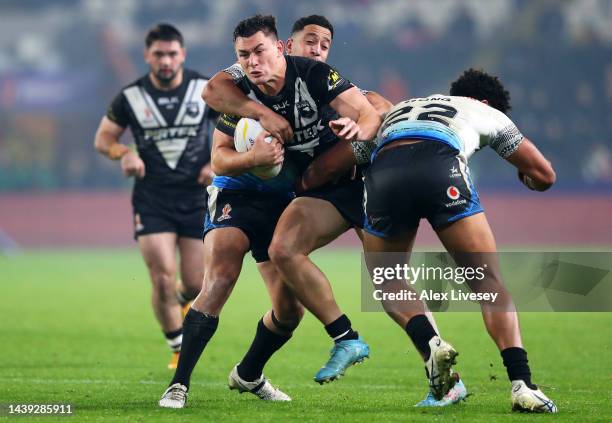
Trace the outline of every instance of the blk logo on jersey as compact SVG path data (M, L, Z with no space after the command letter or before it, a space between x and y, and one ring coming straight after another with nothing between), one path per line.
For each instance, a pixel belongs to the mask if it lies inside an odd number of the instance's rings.
M452 200L456 200L460 197L460 193L458 189L454 186L449 186L446 192L448 197Z
M160 106L164 106L168 109L172 109L177 105L180 103L179 97L177 96L174 96L170 97L158 97L157 102Z
M227 220L231 218L230 213L232 209L231 205L228 203L226 204L225 204L222 210L222 215L218 217L217 221L220 222L224 220Z
M286 109L290 105L288 100L286 100L281 103L276 104L272 105L272 108L276 111L282 110Z

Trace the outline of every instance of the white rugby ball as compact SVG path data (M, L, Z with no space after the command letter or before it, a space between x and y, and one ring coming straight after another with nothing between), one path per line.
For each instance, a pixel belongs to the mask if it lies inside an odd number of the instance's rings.
M256 137L264 130L259 121L248 118L241 118L237 124L234 134L234 141L236 152L247 152L253 147ZM278 175L282 168L282 164L272 166L258 166L250 169L249 172L262 179L269 179ZM269 143L272 141L272 137L268 137L264 140Z

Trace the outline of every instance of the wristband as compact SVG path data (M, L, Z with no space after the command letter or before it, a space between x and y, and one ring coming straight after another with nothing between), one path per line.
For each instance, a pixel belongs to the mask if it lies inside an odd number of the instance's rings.
M120 159L126 154L130 151L129 147L119 143L115 143L109 148L108 153L108 157L112 160L118 160Z
M372 141L351 141L350 144L357 164L362 164L370 162L371 155L376 148L376 143Z

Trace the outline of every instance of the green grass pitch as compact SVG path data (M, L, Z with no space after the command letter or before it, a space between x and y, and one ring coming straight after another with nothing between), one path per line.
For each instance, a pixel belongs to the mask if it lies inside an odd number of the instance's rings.
M556 421L610 421L612 417L612 314L546 313L522 314L521 322L535 380L560 408L559 415L522 415L509 412L509 384L498 352L486 333L479 314L471 313L437 314L441 334L460 351L457 368L472 395L462 404L442 409L418 409L411 407L427 393L423 367L406 335L384 313L360 313L359 252L324 250L313 257L332 282L338 301L371 347L371 360L349 369L344 379L322 387L312 381L315 373L326 360L331 344L321 325L307 314L292 340L270 361L265 374L294 399L288 404L266 404L253 396L229 391L226 384L228 372L239 361L252 339L257 322L270 303L251 258L246 258L243 271L232 297L222 313L219 329L196 368L186 410L161 410L156 404L172 375L166 368L169 353L150 309L148 275L136 249L108 251L28 252L11 257L0 257L1 309L0 403L73 403L76 421L255 421L259 422L310 421L384 422L397 421Z

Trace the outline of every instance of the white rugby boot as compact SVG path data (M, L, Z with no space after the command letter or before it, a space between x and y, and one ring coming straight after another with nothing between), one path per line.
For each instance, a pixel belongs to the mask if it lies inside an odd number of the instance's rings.
M455 384L456 380L453 376L452 365L457 363L455 359L458 353L451 344L447 343L438 336L434 336L429 342L431 352L429 357L425 364L426 373L429 380L430 391L437 400L441 400Z
M184 408L187 399L188 393L187 387L179 383L175 383L167 388L159 401L159 406L165 408L176 408L174 409Z
M515 380L510 383L512 383L511 402L513 411L547 413L557 413L558 410L554 402L550 399L538 389L534 390L528 387L523 380Z
M253 394L263 400L268 401L292 401L289 396L272 385L269 380L265 378L263 374L257 379L251 382L243 380L238 374L237 365L236 365L229 374L228 381L228 385L231 390L237 390L241 393L248 392Z

